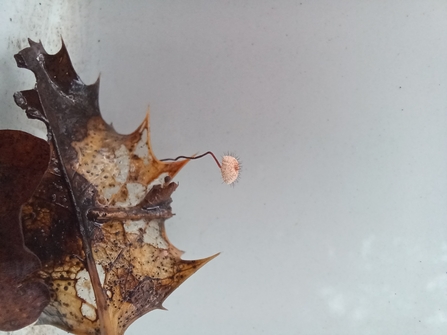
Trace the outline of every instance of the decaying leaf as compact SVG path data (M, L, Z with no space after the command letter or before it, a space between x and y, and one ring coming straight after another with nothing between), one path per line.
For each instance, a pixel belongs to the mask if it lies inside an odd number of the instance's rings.
M49 146L45 141L20 131L0 130L0 266L0 330L14 330L25 326L35 321L49 302L49 291L43 281L32 276L41 266L39 258L25 247L20 220L21 205L31 197L48 165L49 157Z
M150 147L148 117L133 134L120 135L102 119L98 105L99 82L89 86L82 82L72 66L65 46L55 55L48 55L41 44L30 41L30 46L15 55L18 66L31 70L36 76L36 89L16 93L14 97L17 104L32 118L41 120L47 125L50 153L49 165L35 192L22 199L21 220L25 244L41 263L41 267L34 265L27 271L33 273L31 279L44 282L50 293L50 299L38 320L38 324L50 324L76 334L122 334L135 319L154 309L161 309L165 298L199 268L214 257L191 261L182 260L180 251L170 243L165 233L164 222L171 217L171 195L178 185L171 180L188 161L164 162L157 160ZM32 317L27 317L26 323L33 322Z

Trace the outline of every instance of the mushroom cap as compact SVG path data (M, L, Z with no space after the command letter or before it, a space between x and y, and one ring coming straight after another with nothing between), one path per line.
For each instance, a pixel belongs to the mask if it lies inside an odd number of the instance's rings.
M238 161L235 157L227 155L222 157L221 170L222 176L224 183L228 184L232 184L233 183L237 180L239 175L240 165Z

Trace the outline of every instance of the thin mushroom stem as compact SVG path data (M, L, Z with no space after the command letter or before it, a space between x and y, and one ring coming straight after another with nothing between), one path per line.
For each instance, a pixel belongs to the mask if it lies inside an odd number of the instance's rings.
M220 163L215 156L211 151L209 151L205 153L198 156L191 157L185 156L179 156L174 159L168 158L159 160L162 161L176 161L179 159L189 159L193 160L194 159L198 159L203 157L208 154L212 156L219 168L220 170L222 167Z

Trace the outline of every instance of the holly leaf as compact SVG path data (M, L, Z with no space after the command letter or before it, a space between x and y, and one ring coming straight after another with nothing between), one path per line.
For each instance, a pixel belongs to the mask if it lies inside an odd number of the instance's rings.
M162 162L155 157L150 146L148 116L136 131L128 135L119 134L102 119L98 105L99 79L94 85L85 85L76 74L64 44L58 54L48 55L41 44L29 40L30 46L15 55L18 66L32 71L36 77L36 87L32 90L17 92L14 97L17 104L32 118L41 120L47 125L50 153L50 163L31 199L22 206L21 215L23 234L26 247L40 260L42 267L33 273L33 279L44 281L51 296L37 323L53 325L76 334L122 334L133 321L151 310L163 309L162 303L175 289L198 269L215 256L199 260L181 260L182 252L171 244L166 235L164 222L173 215L170 206L172 194L178 185L171 180L188 161Z

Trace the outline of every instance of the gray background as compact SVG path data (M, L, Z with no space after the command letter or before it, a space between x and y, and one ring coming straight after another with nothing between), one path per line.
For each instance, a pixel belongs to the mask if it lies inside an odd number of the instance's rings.
M224 185L211 158L189 163L176 178L180 186L173 196L175 217L166 222L170 242L185 251L184 259L195 259L223 252L174 292L164 304L169 311L153 311L133 324L126 334L438 334L447 333L447 1L367 1L351 0L329 1L103 1L15 1L3 1L0 17L2 23L0 57L0 128L25 129L42 137L44 129L36 122L27 121L12 99L12 92L33 87L33 74L17 67L12 56L26 45L25 38L41 39L49 53L58 51L62 34L76 69L86 83L92 83L101 72L100 106L106 120L122 133L132 132L142 121L150 104L153 148L159 159L213 150L218 156L230 150L242 159L243 169L240 181L234 188Z

